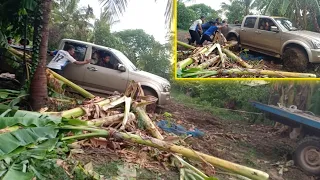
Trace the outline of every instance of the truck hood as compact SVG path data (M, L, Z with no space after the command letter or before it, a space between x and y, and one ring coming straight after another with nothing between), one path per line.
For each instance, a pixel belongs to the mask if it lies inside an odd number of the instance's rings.
M166 79L159 76L145 71L138 70L136 71L131 72L133 76L138 76L140 80L142 78L154 81L155 82L161 84L165 84L170 85L169 81Z
M305 38L307 38L311 40L315 40L320 41L320 33L313 32L304 30L299 30L301 31L288 31L287 33L291 34Z

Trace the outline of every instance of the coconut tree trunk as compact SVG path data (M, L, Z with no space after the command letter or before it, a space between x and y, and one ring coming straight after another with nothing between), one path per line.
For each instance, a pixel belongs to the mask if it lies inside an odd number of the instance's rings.
M45 105L47 97L47 84L46 71L47 51L48 47L49 25L49 19L51 8L52 0L43 0L41 3L41 7L43 12L43 16L42 25L43 27L41 31L42 38L41 39L39 54L39 62L36 69L35 73L31 82L30 90L31 96L31 105L33 109L34 110L38 110Z
M307 7L304 7L303 14L302 12L303 16L303 29L307 29Z
M313 23L314 27L314 29L316 32L320 32L320 28L318 23L317 14L314 9L313 9L311 13Z

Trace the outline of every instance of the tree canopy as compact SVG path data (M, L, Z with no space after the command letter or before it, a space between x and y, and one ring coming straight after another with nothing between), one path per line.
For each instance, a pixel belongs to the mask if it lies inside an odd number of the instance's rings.
M186 6L184 2L180 1L178 1L177 10L177 20L178 18L177 25L178 29L183 29L187 30L189 28L193 21L200 18L200 16L205 16L206 20L214 20L219 17L218 14L218 12L213 9L209 6L204 4L197 4L190 6Z

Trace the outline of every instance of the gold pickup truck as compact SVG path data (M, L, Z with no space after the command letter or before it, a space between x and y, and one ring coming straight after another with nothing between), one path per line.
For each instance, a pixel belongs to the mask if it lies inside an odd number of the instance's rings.
M292 22L288 18L257 15L247 15L244 19L241 25L230 25L226 28L222 30L222 33L229 41L233 40L238 42L238 46L235 48L246 48L252 51L260 52L260 53L283 59L284 68L293 71L304 72L307 68L309 63L320 63L320 33L317 33L304 30L300 30L294 27Z
M110 48L86 42L70 39L63 39L60 44L59 50L64 48L65 44L69 44L75 46L75 59L79 61L83 61L86 59L91 59L91 63L83 65L77 65L70 63L64 68L63 76L87 90L97 94L110 94L115 91L124 92L131 80L133 80L140 83L146 95L152 95L158 98L157 105L165 105L170 98L170 84L168 80L159 76L140 70L120 51ZM93 55L96 50L111 53L110 61L117 66L115 69L111 69L97 65L98 59L95 60ZM53 58L51 57L48 62Z

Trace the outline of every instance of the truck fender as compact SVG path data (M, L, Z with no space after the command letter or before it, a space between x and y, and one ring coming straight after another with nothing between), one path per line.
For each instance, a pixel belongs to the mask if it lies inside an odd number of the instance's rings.
M281 50L281 55L283 55L285 48L290 45L295 45L302 46L307 53L307 55L310 63L310 57L312 57L311 50L306 43L296 40L290 40L286 42L285 42L282 47Z
M160 92L159 87L153 84L148 83L144 82L140 82L140 85L143 87L145 87L149 88L153 90L157 93L157 97L161 96L160 95Z
M236 36L239 40L239 33L235 31L231 31L229 32L228 32L226 37L227 39L232 36Z

